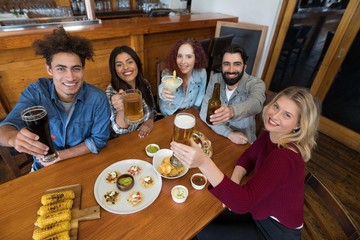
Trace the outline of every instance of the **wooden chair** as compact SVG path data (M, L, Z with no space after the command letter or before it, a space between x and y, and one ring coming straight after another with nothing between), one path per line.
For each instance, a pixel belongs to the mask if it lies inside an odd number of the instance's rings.
M234 37L234 36L235 35L231 34L230 35L215 37L212 44L208 63L208 79L210 79L210 76L212 72L217 73L221 72L221 64L222 60L221 57L223 50L231 44Z
M280 82L280 87L284 79L287 71L292 67L292 69L290 77L293 77L301 55L306 43L309 34L313 26L307 25L300 25L298 26L292 26L290 27L286 36L284 42L279 58L279 62L277 66L282 72Z
M16 178L26 174L30 172L33 161L33 157L27 154L17 152L14 148L4 147L0 147L0 155L4 161L10 172L13 178Z
M262 110L261 112L255 115L256 127L256 136L258 137L264 130L264 125L262 117ZM263 106L263 107L265 106L275 97L276 93L269 90L268 89L265 93L265 100Z
M157 73L156 80L156 88L157 86L156 93L157 91L156 99L155 104L156 102L156 107L158 116L157 116L156 120L158 120L164 117L160 110L159 103L160 103L160 99L159 94L162 94L158 92L158 87L161 83L161 74L162 72L165 68L165 62L164 60L160 60L157 64L157 68L156 73Z
M207 62L208 64L210 53L211 40L212 41L210 38L206 38L206 39L199 40L199 41L203 48L207 58Z
M324 42L322 50L320 56L318 60L311 76L311 80L313 80L313 79L318 71L323 60L328 49L333 38L335 33L332 31L328 31L327 35ZM306 86L306 87L310 88L312 84L312 81Z
M330 240L341 239L356 240L360 239L359 229L352 220L346 208L342 204L318 178L311 173L309 173L305 179L305 188L304 211L304 225L302 235L304 239L313 239L319 240L323 239Z
M292 75L293 77L297 64L298 66L299 59L301 55L307 41L309 35L313 27L310 25L301 25L301 27L295 43L292 50L296 56L295 63L294 63L295 65L293 69Z

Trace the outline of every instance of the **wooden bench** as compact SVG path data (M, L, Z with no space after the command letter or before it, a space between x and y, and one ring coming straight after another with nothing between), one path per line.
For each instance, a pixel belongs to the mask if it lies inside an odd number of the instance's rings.
M359 228L355 224L346 208L324 184L316 177L312 173L308 173L305 179L305 188L304 211L304 225L302 233L302 239L325 240L345 239L352 240L360 240Z

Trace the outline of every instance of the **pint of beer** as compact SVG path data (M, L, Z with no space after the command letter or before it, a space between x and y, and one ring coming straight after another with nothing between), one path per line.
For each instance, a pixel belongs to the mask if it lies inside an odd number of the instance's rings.
M192 135L195 125L196 120L194 116L192 114L184 113L180 113L175 116L174 124L173 141L189 145L189 141Z
M142 95L140 90L134 89L129 89L125 91L123 99L124 103L124 109L125 109L124 113L125 121L130 124L132 124L139 123L143 121L144 117L142 102Z
M48 154L41 160L45 162L51 162L55 160L58 156L52 141L48 120L47 110L42 106L34 106L24 109L21 114L22 119L28 130L34 133L39 136L39 141L48 146L49 148Z

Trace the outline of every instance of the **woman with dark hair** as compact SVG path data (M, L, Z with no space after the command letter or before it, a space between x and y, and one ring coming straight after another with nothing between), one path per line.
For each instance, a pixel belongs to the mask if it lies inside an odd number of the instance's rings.
M107 87L106 92L111 108L111 117L110 117L112 128L112 135L113 137L128 133L138 129L139 133L139 137L142 138L150 134L153 127L154 120L157 112L153 96L150 85L144 77L141 60L134 50L127 46L121 46L113 49L110 55L109 62L109 67L111 75L111 82ZM140 123L132 124L127 123L124 118L124 112L123 93L128 89L137 89L141 91L143 97L142 102L144 114L144 121Z
M207 78L207 74L205 69L207 64L207 58L200 42L192 38L184 38L179 40L178 40L168 54L165 63L166 68L162 73L162 77L169 75L173 75L173 71L175 70L178 77L182 78L183 82L182 87L179 87L173 95L163 84L159 85L158 89L160 100L159 104L161 112L166 116L173 115L176 111L192 107L200 108L205 92ZM172 101L172 105L168 104Z

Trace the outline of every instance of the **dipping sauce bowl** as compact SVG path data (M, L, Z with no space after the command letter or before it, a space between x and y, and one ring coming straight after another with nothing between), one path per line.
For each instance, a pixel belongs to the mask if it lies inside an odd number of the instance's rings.
M191 179L191 184L193 188L197 190L201 190L205 187L207 183L207 179L203 174L199 173L196 173L192 175L190 181Z
M150 144L148 145L147 145L145 149L146 153L149 157L153 157L154 156L156 152L160 150L160 147L156 144Z
M127 191L131 189L134 185L134 181L135 181L133 177L129 174L123 174L121 175L120 175L116 182L116 184L119 190L123 191Z
M185 202L188 196L188 190L185 186L181 185L177 185L173 187L171 191L171 195L173 199L176 203L181 203Z

